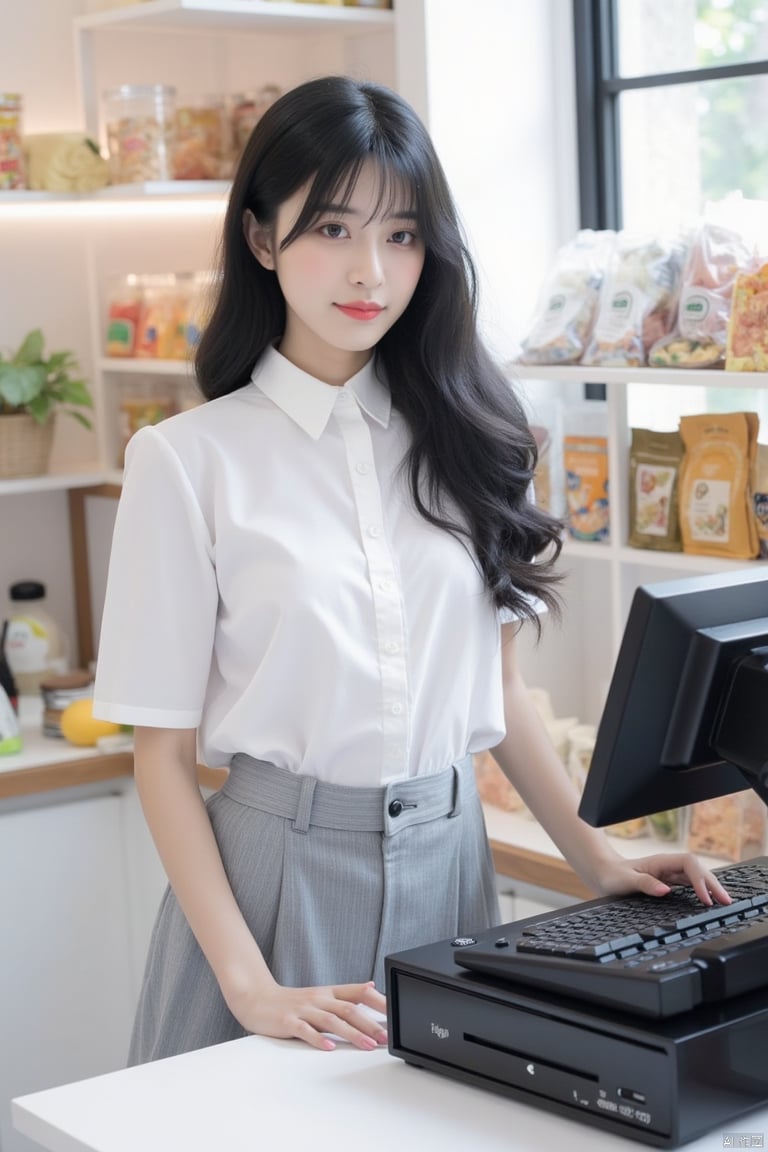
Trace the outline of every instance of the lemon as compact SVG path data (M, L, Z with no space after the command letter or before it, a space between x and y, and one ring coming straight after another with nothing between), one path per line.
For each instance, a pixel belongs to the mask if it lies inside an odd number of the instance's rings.
M62 734L72 745L90 747L95 746L99 737L117 734L121 730L118 724L98 719L93 716L93 702L91 698L84 698L71 702L62 712L60 718L60 726Z

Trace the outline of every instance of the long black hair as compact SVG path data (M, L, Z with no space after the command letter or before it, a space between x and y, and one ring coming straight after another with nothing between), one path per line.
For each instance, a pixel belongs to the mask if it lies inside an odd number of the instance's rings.
M222 396L248 384L254 365L270 344L278 344L285 328L285 306L277 277L255 259L244 237L244 215L249 210L263 227L273 227L280 205L306 185L308 194L298 220L280 246L285 247L314 224L327 203L349 200L362 165L373 159L381 174L380 199L406 194L417 215L417 232L425 247L425 261L418 285L407 309L376 346L376 362L390 388L393 403L409 425L412 441L406 461L414 504L426 520L470 542L493 602L539 624L532 596L558 612L555 563L560 550L561 524L528 500L538 453L535 440L512 386L482 344L477 331L477 278L445 176L425 127L408 103L388 88L339 76L310 81L288 92L269 108L252 132L237 169L224 222L218 297L196 353L196 371L205 398Z

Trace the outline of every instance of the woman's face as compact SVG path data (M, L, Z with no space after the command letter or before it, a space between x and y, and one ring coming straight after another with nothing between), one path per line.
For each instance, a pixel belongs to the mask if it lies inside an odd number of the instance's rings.
M279 351L301 369L331 384L343 384L367 362L373 348L406 309L417 285L424 263L424 245L417 233L413 206L404 200L390 205L386 196L378 207L381 175L373 161L365 162L347 205L329 204L311 228L281 250L280 243L290 232L306 200L306 187L281 205L274 229L267 232L247 213L244 228L250 248L263 265L275 271L286 303L286 327Z

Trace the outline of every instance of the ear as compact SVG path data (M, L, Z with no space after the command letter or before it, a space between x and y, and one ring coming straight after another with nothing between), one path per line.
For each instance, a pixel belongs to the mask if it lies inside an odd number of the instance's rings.
M246 210L243 215L243 228L246 241L250 250L263 267L273 271L275 267L272 245L272 233L269 228L259 223L251 210Z

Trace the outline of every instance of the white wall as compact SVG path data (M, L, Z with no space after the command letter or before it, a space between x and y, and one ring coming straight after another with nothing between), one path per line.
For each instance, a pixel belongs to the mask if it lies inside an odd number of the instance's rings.
M459 207L481 278L481 317L487 338L501 357L509 359L525 332L539 286L557 248L578 227L578 194L570 0L423 0L424 30L409 26L407 36L426 54L427 70L422 82L402 74L400 87L426 117Z

